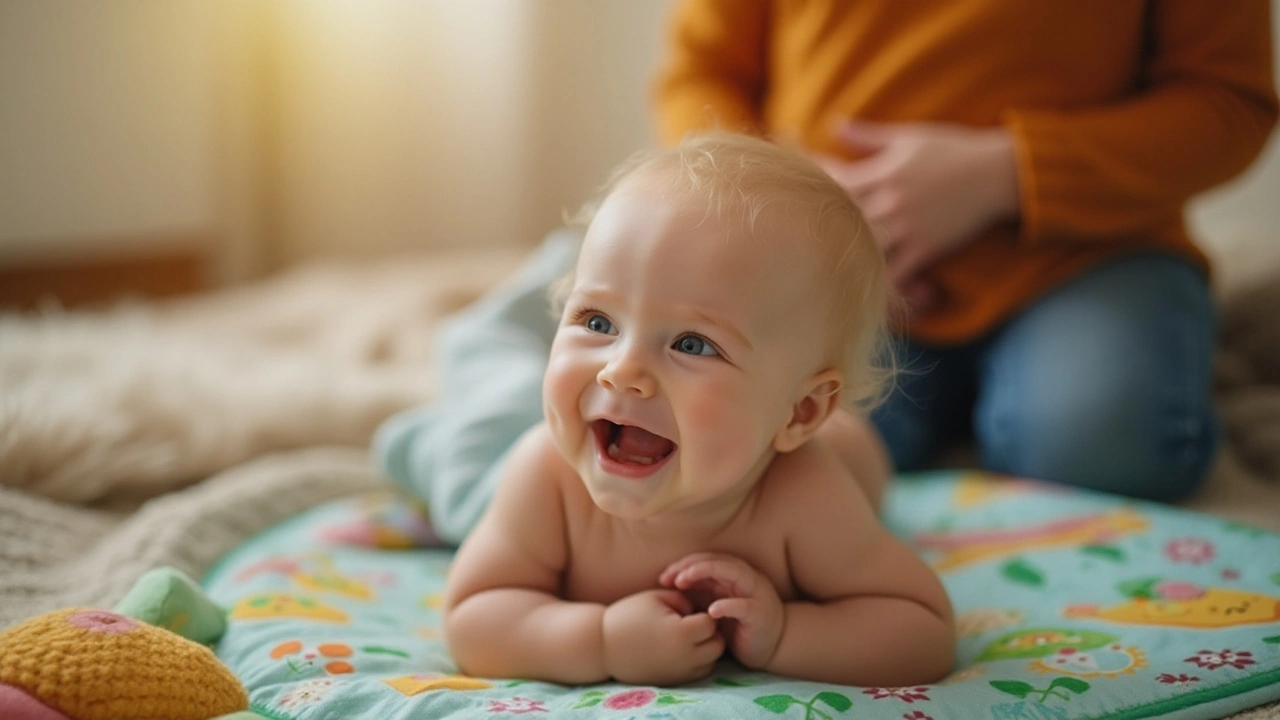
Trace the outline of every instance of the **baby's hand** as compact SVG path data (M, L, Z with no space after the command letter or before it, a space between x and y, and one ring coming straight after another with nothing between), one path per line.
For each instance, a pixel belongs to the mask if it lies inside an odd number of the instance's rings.
M781 638L784 622L784 610L782 601L771 581L746 562L733 556L716 553L693 553L667 567L659 576L660 584L683 591L702 591L714 597L707 609L708 616L724 622L728 645L739 662L750 669L763 669L773 657Z
M703 611L695 613L689 600L676 590L656 589L639 592L618 600L606 608L603 621L604 657L607 672L619 682L633 684L674 685L693 681L708 676L724 650L724 641L717 632L716 621Z

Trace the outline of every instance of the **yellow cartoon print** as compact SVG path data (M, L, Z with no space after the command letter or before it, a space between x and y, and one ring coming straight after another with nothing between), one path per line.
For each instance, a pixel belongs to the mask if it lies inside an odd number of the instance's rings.
M987 474L979 472L966 472L957 479L953 497L953 505L958 510L965 510L1007 497L1018 495L1041 488L1052 491L1050 486L1023 479L1007 478L996 479Z
M411 697L424 692L443 689L463 691L493 688L492 684L486 681L460 675L446 675L434 673L424 673L385 679L384 683L404 695Z
M375 594L368 585L352 578L346 577L331 569L322 569L314 573L296 573L290 577L296 584L305 588L319 592L329 593L356 600L367 601L375 598Z
M265 592L252 595L242 599L233 607L229 617L235 620L258 620L291 618L323 622L348 623L350 618L343 610L306 596L297 596L274 592Z
M1090 604L1078 604L1067 607L1064 612L1067 617L1097 619L1125 625L1148 625L1197 629L1215 629L1235 626L1270 623L1280 619L1280 598L1252 592L1216 587L1205 587L1193 583L1149 578L1122 583L1119 589L1130 600L1106 608Z
M1030 671L1038 673L1052 673L1081 678L1114 678L1126 675L1132 675L1137 670L1148 666L1146 654L1136 647L1126 647L1116 643L1089 651L1084 651L1069 647L1062 648L1050 655L1033 660L1029 666Z

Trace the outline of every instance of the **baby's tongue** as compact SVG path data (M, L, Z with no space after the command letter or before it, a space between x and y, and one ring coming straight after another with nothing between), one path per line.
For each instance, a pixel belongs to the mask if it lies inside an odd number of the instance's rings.
M621 457L632 460L644 459L655 461L670 453L674 446L670 440L635 426L623 425L619 430L615 443Z

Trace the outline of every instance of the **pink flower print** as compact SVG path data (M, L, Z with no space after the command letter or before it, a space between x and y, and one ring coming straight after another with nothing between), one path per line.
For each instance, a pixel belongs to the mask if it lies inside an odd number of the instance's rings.
M1206 650L1201 650L1194 656L1183 659L1185 661L1206 669L1215 670L1228 665L1242 670L1248 665L1256 664L1252 657L1252 653L1247 651L1238 652L1224 649L1218 652L1214 652Z
M904 720L933 720L933 718L922 711L916 710L903 715Z
M1196 565L1204 564L1213 558L1215 554L1213 546L1206 540L1196 537L1175 538L1167 543L1164 550L1166 556L1175 563L1182 563Z
M611 695L603 703L604 707L615 710L625 710L639 708L649 704L656 698L656 692L649 689L635 689Z
M1200 681L1200 678L1196 676L1190 676L1184 673L1176 675L1166 673L1162 673L1155 679L1159 682L1171 685L1189 685Z
M1163 581L1156 584L1153 588L1156 597L1168 600L1192 600L1202 596L1206 593L1203 587L1194 583L1183 581Z
M491 700L487 711L491 713L503 712L513 714L522 714L540 712L548 712L542 701L519 697L515 697L505 700Z
M115 635L128 633L138 627L138 622L126 616L105 610L84 610L72 614L67 618L67 622L76 627L96 633Z
M874 687L863 690L863 694L867 694L878 700L893 697L897 698L906 702L911 703L917 700L930 700L927 695L928 687L919 686L914 688L910 687L884 688Z

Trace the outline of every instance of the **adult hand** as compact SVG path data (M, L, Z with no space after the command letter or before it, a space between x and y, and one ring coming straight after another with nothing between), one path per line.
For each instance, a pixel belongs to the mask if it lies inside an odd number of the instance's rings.
M707 614L718 621L725 621L725 633L729 648L741 664L752 669L764 669L772 658L780 641L784 625L784 607L780 597L769 579L743 560L727 554L703 552L688 555L667 567L659 576L660 585L688 592L704 591L714 598L707 607Z
M1004 128L977 129L953 124L919 123L884 124L850 120L836 127L835 136L858 159L853 161L826 155L813 158L856 200L875 231L886 258L891 281L911 301L929 300L928 291L920 286L918 274L939 258L956 250L994 222L1016 216L1019 211L1018 183L1012 138Z
M644 685L675 685L694 681L709 675L724 650L724 641L717 632L716 621L704 612L695 612L689 600L679 590L655 589L639 592L621 599L606 607L603 620L604 657L607 673L619 682Z

